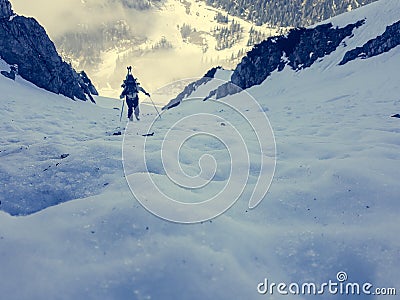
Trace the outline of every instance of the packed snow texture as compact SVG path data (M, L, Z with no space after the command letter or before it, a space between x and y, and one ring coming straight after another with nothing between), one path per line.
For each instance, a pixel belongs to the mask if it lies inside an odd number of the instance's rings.
M311 282L320 283L335 279L339 271L347 272L349 282L370 282L376 287L396 287L399 293L400 263L400 239L398 235L400 134L399 119L389 117L400 111L400 47L370 59L352 61L343 66L337 66L345 52L383 33L386 26L398 21L400 6L397 1L383 0L331 20L339 27L366 17L365 25L355 30L354 35L334 52L307 69L295 72L289 68L272 74L264 83L249 90L267 114L274 130L277 147L277 168L270 190L263 202L255 210L247 210L247 201L239 201L226 213L212 221L194 225L177 225L160 219L147 212L134 198L124 178L121 163L121 137L110 136L119 120L119 111L112 108L121 103L108 99L101 99L99 107L88 103L76 102L41 91L20 80L14 82L0 77L2 130L1 145L1 195L21 197L29 204L31 195L23 182L32 180L38 187L60 185L59 191L72 194L81 189L80 198L20 218L0 211L0 296L5 299L284 299L292 297L277 294L261 296L257 293L257 284L267 278L272 282ZM152 105L142 104L142 121L128 126L138 126L137 136L131 135L130 146L143 144L141 128L153 120L156 114ZM182 117L195 113L187 104L163 113L161 122L167 124L169 117L180 113ZM328 299L366 299L365 295L322 295ZM187 144L195 155L204 150L201 144ZM65 180L57 180L58 166ZM314 296L302 295L295 299L314 299ZM92 178L95 168L101 168L97 178ZM58 159L64 152L71 155L63 160ZM85 196L86 189L94 194ZM143 160L140 152L136 159ZM13 185L14 195L8 186ZM398 295L387 298L399 299Z
M19 77L14 82L2 76L0 83L1 93L1 108L0 112L2 128L0 155L1 159L0 168L1 187L0 200L2 204L1 209L13 215L23 215L32 213L55 204L96 194L112 181L115 175L115 170L121 168L120 154L120 144L108 144L104 141L111 138L107 136L107 130L112 131L119 123L118 113L110 109L106 109L87 103L82 105L67 98L48 93L36 88ZM1 68L7 70L7 65L2 63Z
M263 110L257 101L246 93L229 98L226 102L222 99L217 101L209 100L206 105L203 100L216 85L227 83L219 78L209 79L209 81L198 85L197 90L181 102L178 108L171 109L165 112L166 117L158 118L150 125L146 119L140 124L129 125L125 135L123 153L125 172L130 186L136 198L147 208L158 216L177 222L190 223L206 221L222 213L237 201L241 199L248 202L249 207L253 208L261 202L267 192L273 177L275 165L275 143L272 129ZM154 134L141 142L137 132ZM175 83L165 88L166 90L174 90ZM158 92L153 98L157 100L159 96ZM218 77L225 72L216 72ZM142 163L138 156L143 155Z

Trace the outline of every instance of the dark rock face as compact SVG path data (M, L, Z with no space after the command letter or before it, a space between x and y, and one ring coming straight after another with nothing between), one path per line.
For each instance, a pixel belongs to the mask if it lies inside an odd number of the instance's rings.
M0 17L1 19L5 18L9 19L8 18L13 15L13 13L10 2L5 0L0 0Z
M342 61L338 64L343 65L349 62L358 58L364 59L379 55L385 52L389 51L400 44L400 21L388 26L383 34L369 41L361 47L358 47L347 52Z
M0 0L1 17L0 20L0 56L9 64L17 64L19 68L19 75L38 86L54 93L61 94L73 99L76 98L83 100L87 100L83 89L79 83L79 76L73 68L62 60L58 54L53 43L49 38L44 29L35 19L18 16L9 17L13 15L9 1L5 0Z
M181 93L173 99L165 106L161 110L165 110L173 108L179 105L182 101L184 99L191 95L198 87L208 82L213 79L217 71L218 70L222 68L220 67L215 67L211 69L200 79L187 85Z
M354 24L350 24L343 28L333 28L331 23L318 26L310 29L298 28L291 30L287 36L281 36L267 39L253 48L237 67L232 76L232 83L243 89L262 83L274 70L282 71L286 64L290 66L295 70L297 70L309 67L318 59L330 54L337 48L344 39L352 34L353 29L362 25L365 21L360 21Z
M233 94L240 92L240 91L262 83L274 70L282 71L287 64L294 70L300 70L311 66L315 61L335 51L345 38L352 35L353 30L363 25L365 21L361 20L353 24L350 24L342 28L333 28L332 23L320 25L314 28L297 28L293 29L285 36L272 37L255 46L242 60L232 74L231 81L221 86L216 90L211 92L207 98L214 96L218 99Z
M86 88L83 88L86 90L87 87L87 91L92 95L99 95L98 91L97 90L88 76L85 71L81 71L79 74L82 81Z

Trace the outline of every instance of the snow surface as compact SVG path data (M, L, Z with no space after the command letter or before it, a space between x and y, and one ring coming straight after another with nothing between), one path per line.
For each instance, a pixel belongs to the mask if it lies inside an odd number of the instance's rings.
M121 160L122 137L110 135L119 127L119 101L97 97L98 105L75 101L45 92L18 78L16 82L0 77L1 132L0 166L2 210L10 199L23 199L22 212L29 204L33 207L46 198L43 187L48 186L51 197L79 194L74 200L50 207L29 216L13 216L0 210L0 299L310 299L316 297L304 296L257 295L257 284L267 278L273 282L325 282L336 279L338 271L346 271L351 282L371 282L376 287L396 287L399 294L400 262L400 239L398 235L400 134L399 120L389 116L400 111L400 48L366 60L359 59L342 66L337 65L345 52L382 33L385 27L398 19L400 7L397 1L383 0L334 19L337 24L345 24L366 17L367 23L359 28L346 44L310 68L295 72L287 68L283 72L275 73L261 85L249 89L269 118L275 135L277 150L277 164L275 176L267 196L254 210L249 210L245 194L229 211L212 221L191 225L174 224L156 217L143 208L133 196L125 180ZM142 120L128 125L125 147L140 147L145 139L142 135L157 115L149 102L142 104ZM150 148L162 135L162 125L199 112L199 106L182 105L163 114L153 139L148 138ZM190 176L199 171L191 164L206 151L217 153L222 146L194 141L188 145L185 170ZM320 299L378 299L378 296L327 295ZM162 176L164 171L155 154L149 165L156 176ZM132 150L131 170L142 164L143 155ZM196 124L175 128L176 136L194 128ZM247 125L239 117L233 125L241 131ZM203 124L212 130L222 125L216 121ZM202 102L205 111L212 110L213 102ZM66 159L58 159L64 153L70 154ZM173 194L180 195L179 190L169 190ZM398 294L387 299L399 299ZM157 150L147 152L151 157ZM222 179L228 173L221 171Z

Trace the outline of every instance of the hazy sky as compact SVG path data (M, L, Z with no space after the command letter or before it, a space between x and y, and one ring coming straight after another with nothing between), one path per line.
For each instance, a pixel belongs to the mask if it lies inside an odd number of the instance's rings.
M33 0L11 0L13 9L17 14L35 17L46 29L50 36L54 37L69 30L75 31L79 24L86 23L94 25L121 18L125 13L120 4L105 4L107 0Z
M186 19L180 19L180 17L188 18L183 4L176 0L180 12L170 8L166 9L164 15L153 11L138 12L132 9L123 8L119 1L101 0L10 0L14 10L17 14L34 17L45 28L51 39L55 40L58 36L68 31L77 32L82 24L90 24L91 28L101 24L123 19L128 22L136 37L147 37L151 43L156 43L163 35L172 41L179 36L179 32L176 28L176 24L182 24ZM138 76L144 87L151 91L172 81L188 77L201 76L211 67L211 63L203 64L202 59L202 52L200 47L185 44L181 40L173 50L152 52L136 57L131 57L127 64L135 66L135 76ZM101 88L111 84L111 95L117 97L120 92L120 82L124 78L126 71L125 67L120 70L116 70L112 62L113 56L98 70L85 69L97 87ZM206 27L212 25L206 22Z

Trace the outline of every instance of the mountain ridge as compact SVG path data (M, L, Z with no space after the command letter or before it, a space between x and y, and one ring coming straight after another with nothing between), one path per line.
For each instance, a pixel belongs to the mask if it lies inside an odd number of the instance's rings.
M0 0L1 15L0 22L0 56L10 65L18 64L18 74L29 81L40 87L57 94L62 94L72 99L77 98L81 100L87 100L86 94L91 97L87 87L81 79L79 74L69 65L61 59L53 43L48 36L44 28L33 18L27 18L19 15L15 15L8 0Z
M373 9L375 3L363 8L360 8L354 12L355 16L359 15L359 19L356 23L348 24L341 28L337 25L322 22L308 28L297 28L290 30L288 34L284 36L269 38L252 48L233 71L230 82L214 91L207 98L214 96L221 98L229 94L236 93L242 89L246 89L262 83L275 71L281 72L287 65L295 71L310 67L312 64L316 63L318 59L323 59L341 47L345 52L338 64L340 66L358 58L366 59L389 51L394 48L400 45L400 21L393 19L394 23L386 26L384 32L378 36L373 35L362 45L354 47L346 45L351 42L355 34L353 31L356 29L367 32L368 30L364 24L369 21L367 17L362 17L362 13ZM333 20L345 19L352 13L348 13L342 16L337 16ZM381 0L382 3L389 2L385 0ZM400 4L397 8L400 12ZM239 87L239 90L233 86ZM341 33L344 30L345 34Z

